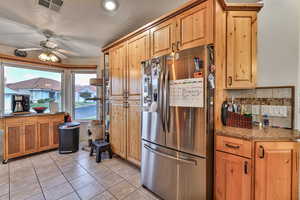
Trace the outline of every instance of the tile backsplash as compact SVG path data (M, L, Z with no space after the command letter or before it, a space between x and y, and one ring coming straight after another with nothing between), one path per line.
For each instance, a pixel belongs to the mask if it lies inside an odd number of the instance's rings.
M259 88L251 90L227 90L227 101L242 105L246 108L246 112L253 115L253 121L259 122L262 121L263 115L268 114L270 123L271 126L287 128L293 128L293 124L294 98L293 93L294 87L275 87L273 88L269 87L267 88Z

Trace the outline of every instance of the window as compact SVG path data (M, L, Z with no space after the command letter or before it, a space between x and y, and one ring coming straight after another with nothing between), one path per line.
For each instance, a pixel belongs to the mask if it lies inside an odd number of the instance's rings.
M34 112L33 107L45 107L48 109L44 112L50 112L49 107L49 103L54 101L54 102L58 103L60 110L62 110L62 100L61 96L62 92L62 72L56 72L39 70L35 70L27 68L23 68L7 66L4 65L4 113L12 113L11 99L13 94L19 94L30 95L30 103L31 111Z
M77 120L93 120L97 119L97 111L98 107L96 101L87 100L88 98L92 98L97 97L97 88L94 86L90 86L89 82L91 78L96 78L97 76L95 72L93 73L73 73L74 90L73 97L74 101L73 106L73 115L76 121Z

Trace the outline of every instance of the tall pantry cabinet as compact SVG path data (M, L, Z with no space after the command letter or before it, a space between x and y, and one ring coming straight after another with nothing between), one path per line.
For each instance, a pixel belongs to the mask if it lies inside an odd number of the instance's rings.
M123 158L128 160L136 165L140 165L141 151L140 147L141 143L141 131L139 126L141 119L141 110L140 106L141 96L141 62L149 59L149 32L147 31L109 50L110 80L110 141L114 152Z

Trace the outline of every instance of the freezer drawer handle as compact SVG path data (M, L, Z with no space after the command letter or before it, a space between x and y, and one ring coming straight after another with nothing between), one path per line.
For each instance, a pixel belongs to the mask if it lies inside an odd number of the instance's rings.
M237 145L233 145L226 143L225 146L229 148L235 149L239 149L241 147Z
M197 161L192 159L189 159L179 158L163 153L156 150L145 144L144 143L144 147L148 150L153 153L161 156L167 158L175 160L189 164L197 165Z

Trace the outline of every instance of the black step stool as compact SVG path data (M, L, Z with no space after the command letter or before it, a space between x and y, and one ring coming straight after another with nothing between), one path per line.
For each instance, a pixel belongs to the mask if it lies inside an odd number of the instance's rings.
M101 153L107 151L108 151L110 159L112 159L112 151L110 143L107 142L102 140L95 140L97 141L93 141L91 147L90 156L93 156L94 150L96 150L96 161L97 163L101 162Z

